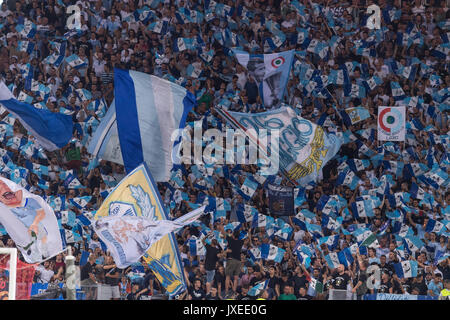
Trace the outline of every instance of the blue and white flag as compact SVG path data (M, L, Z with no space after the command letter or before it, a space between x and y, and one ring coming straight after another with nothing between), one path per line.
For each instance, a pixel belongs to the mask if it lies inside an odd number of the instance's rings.
M254 78L259 88L259 92L264 105L270 108L278 107L282 101L293 61L294 54L294 50L270 54L252 54L239 50L233 50L238 62L248 70L250 76Z
M254 297L258 296L261 292L261 291L266 289L268 285L269 281L270 280L267 280L260 282L253 287L249 289L248 294L249 296Z
M84 60L83 60L78 56L76 54L72 54L72 55L66 58L65 60L68 65L73 68L78 69L82 68L87 67L87 65Z
M271 244L262 244L260 247L261 254L261 258L267 260L272 260L280 264L284 256L285 250Z
M371 117L369 112L366 108L362 107L352 107L354 108L349 108L340 111L341 116L344 123L347 127L348 127L359 122L367 119Z
M270 123L277 123L277 129L279 129L279 144L278 149L279 157L279 168L284 175L292 181L304 185L311 181L317 180L324 165L336 155L342 143L341 139L334 134L325 134L323 128L299 116L291 107L284 106L276 110L260 113L247 114L249 113L228 112L222 109L217 110L234 128L248 130L253 129L258 133L262 130L270 130L274 127L269 126ZM247 134L250 141L255 147L259 144L256 138ZM268 152L260 149L266 157ZM270 171L270 167L266 171Z
M44 148L51 151L64 147L72 137L73 124L72 117L58 113L54 113L46 109L38 109L28 104L16 100L10 91L3 82L0 85L0 102L10 113L14 115L31 134L36 137L38 143Z
M106 160L110 160L102 154L108 148L107 144L116 143L115 150L110 150L115 161L123 164L128 172L145 161L156 181L167 181L170 177L170 171L174 163L178 163L179 159L172 159L177 152L173 152L174 145L171 139L175 130L184 128L187 115L196 103L195 96L184 88L169 81L150 75L130 70L115 69L115 111L110 108L102 121L88 148L94 155ZM120 152L117 147L120 140Z
M329 250L332 251L336 249L339 243L339 234L334 235L325 237L322 237L317 240L320 247L322 244L326 244L327 245Z
M418 265L417 261L411 260L406 260L408 261L403 261L399 263L395 263L394 266L395 274L400 278L412 278L417 277Z
M167 21L159 20L148 25L147 30L160 34L164 35L167 33L168 27L168 23Z
M325 258L326 262L330 269L334 269L338 267L341 263L339 260L339 258L338 253L334 252L331 252L325 256Z
M399 83L397 82L392 81L391 84L391 89L392 95L396 101L403 100L406 98L406 95Z
M365 86L367 91L371 91L375 89L375 88L383 83L383 80L379 78L380 77L374 75L373 77L368 80L363 82L363 83Z
M345 170L347 171L341 172L338 175L337 181L337 185L344 185L348 186L351 190L355 190L356 188L359 184L360 179L356 175L354 171L350 170Z
M33 42L29 41L18 41L18 47L17 49L22 52L26 52L26 53L30 54L33 52L35 45Z
M349 164L350 169L356 173L359 171L362 171L366 169L371 165L370 160L364 159L351 159L347 160L347 162L348 166Z
M437 233L435 234L440 234L446 231L446 226L442 223L438 221L433 219L429 219L426 226L425 227L425 232L431 233L432 232Z
M27 20L22 24L17 24L15 28L15 29L22 37L32 39L30 38L34 38L35 35L37 30L36 26L31 20Z
M338 258L339 262L345 266L347 269L353 263L354 259L350 250L351 249L347 247L345 248L339 252L338 253Z

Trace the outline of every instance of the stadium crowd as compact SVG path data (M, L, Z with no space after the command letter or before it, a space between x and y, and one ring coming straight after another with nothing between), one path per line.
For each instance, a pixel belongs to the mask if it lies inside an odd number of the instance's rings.
M206 203L212 212L176 234L188 288L180 299L205 300L231 299L244 300L255 299L294 300L327 299L330 289L350 290L360 300L364 294L385 293L438 296L443 289L450 289L449 229L450 223L448 180L449 157L448 115L450 78L449 69L449 13L446 1L425 1L241 0L237 1L181 0L46 0L4 1L0 9L1 72L5 83L19 100L28 102L35 107L72 115L75 126L72 142L58 151L48 152L39 147L19 122L3 108L0 117L1 175L45 198L59 216L67 243L74 247L77 264L81 266L81 283L86 287L100 283L112 289L99 298L141 299L164 293L164 289L146 265L136 264L125 270L116 269L111 257L83 217L99 208L108 193L125 175L123 166L103 160L96 161L87 151L89 141L114 98L113 68L130 69L152 74L180 84L196 95L198 105L188 116L187 125L193 127L194 121L202 121L203 129L225 128L226 123L215 111L218 106L241 112L265 112L256 83L236 60L229 48L236 47L251 53L270 53L295 49L295 56L284 102L301 112L301 116L322 125L327 132L342 132L346 140L335 158L325 165L317 182L295 188L295 212L289 217L273 216L268 207L267 183L290 185L283 176L257 177L257 165L235 165L211 166L182 164L173 168L173 180L158 185L164 203L174 219ZM398 143L377 141L377 106L407 105L407 132L405 141ZM62 283L65 276L64 252L37 267L34 282ZM371 117L353 124L344 123L339 111L351 107L365 107ZM351 83L367 90L348 95L344 91L344 84L331 77L342 65L348 71ZM374 3L381 7L381 29L366 28L367 6ZM305 90L308 70L318 72L328 95ZM416 260L418 267L416 277L402 278L396 272L395 263ZM248 176L258 178L258 188L248 202L237 191ZM65 10L71 4L77 5L81 13L79 29L71 32L66 26L71 14ZM378 289L367 288L368 268L377 264L381 271L381 283ZM257 257L262 245L276 246L281 255L274 259ZM364 196L373 200L365 215L357 214L354 204ZM355 174L355 184L338 183L340 174L348 166ZM241 218L243 204L247 211L267 217L262 224ZM344 263L325 259L346 248L351 252ZM0 236L0 246L13 247L13 242L4 231ZM360 246L368 232L377 236L376 241ZM223 206L211 208L211 198L223 200ZM375 86L364 86L374 75L380 80ZM315 40L324 45L311 48L305 41ZM255 285L266 279L266 289L255 290Z

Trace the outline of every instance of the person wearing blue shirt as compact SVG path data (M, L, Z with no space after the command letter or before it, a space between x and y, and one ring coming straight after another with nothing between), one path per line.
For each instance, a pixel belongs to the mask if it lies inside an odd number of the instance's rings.
M440 293L443 288L442 279L442 278L441 274L437 273L436 273L433 278L433 279L428 285L428 294L432 296L439 296Z

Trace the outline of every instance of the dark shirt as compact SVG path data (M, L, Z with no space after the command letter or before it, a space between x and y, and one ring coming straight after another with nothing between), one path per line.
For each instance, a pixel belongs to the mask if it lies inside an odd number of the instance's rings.
M306 283L308 283L308 282L305 275L300 276L296 275L293 278L294 288L294 292L298 292L299 288L301 287L305 287L306 289Z
M244 88L246 91L248 98L248 103L251 104L255 103L259 93L258 91L258 87L256 83L257 82L253 82L247 81Z
M341 275L337 273L336 273L333 278L333 287L334 289L345 290L347 289L347 284L349 283L350 279L349 275L345 273Z
M232 258L240 261L240 256L244 240L233 239L232 237L228 236L227 237L228 248L231 249L231 252L227 254L227 258Z
M189 287L188 291L192 298L192 300L202 300L206 297L206 293L205 292L202 288L196 289L195 288L191 286L192 287Z
M216 263L218 260L217 254L219 254L221 250L206 243L205 267L205 269L209 271L214 270L215 270Z
M117 268L112 268L114 269L105 270L105 283L111 286L118 286L118 285L120 281L120 276L116 278L113 278L106 276L107 274L115 276L116 275L121 273L121 270Z
M80 273L80 280L82 281L87 279L90 278L89 275L91 273L93 274L94 265L90 265L92 264L88 262L81 268Z
M379 288L377 291L377 293L390 293L389 290L392 286L391 281L389 281L385 282L381 281Z
M221 286L221 290L224 290L225 288L225 279L226 279L225 275L218 272L216 272L214 278L214 286L218 288L218 285L220 282Z

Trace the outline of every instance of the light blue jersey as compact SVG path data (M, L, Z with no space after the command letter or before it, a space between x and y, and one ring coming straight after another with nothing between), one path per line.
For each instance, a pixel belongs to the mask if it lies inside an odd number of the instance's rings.
M11 208L10 209L17 217L26 227L30 227L33 222L35 219L37 214L37 210L42 209L42 208L36 200L31 198L26 198L23 207Z

